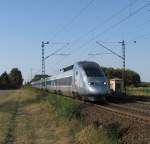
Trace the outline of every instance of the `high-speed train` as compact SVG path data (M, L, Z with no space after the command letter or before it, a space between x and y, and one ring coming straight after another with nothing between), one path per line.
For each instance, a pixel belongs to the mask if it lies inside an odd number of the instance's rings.
M51 92L52 92L69 96L76 98L78 97L84 99L82 100L97 101L105 100L105 96L107 95L109 88L108 89L107 79L103 71L99 65L95 62L87 61L81 61L62 69L60 73L60 74L53 76L49 77L46 81L46 88ZM42 86L42 80L38 80L40 81L33 82L31 83L32 87L41 88Z

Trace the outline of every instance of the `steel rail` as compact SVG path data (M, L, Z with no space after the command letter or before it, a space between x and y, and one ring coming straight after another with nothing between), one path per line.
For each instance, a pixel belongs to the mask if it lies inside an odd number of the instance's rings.
M137 121L141 121L145 123L150 125L150 116L144 116L137 114L125 111L126 110L122 110L112 107L111 108L109 104L104 106L105 105L93 104L95 106L99 109L98 110L102 109L113 113L117 113L116 114L121 116L122 118L122 116L127 117L133 119ZM88 102L84 102L89 105L90 104L91 106L91 103Z

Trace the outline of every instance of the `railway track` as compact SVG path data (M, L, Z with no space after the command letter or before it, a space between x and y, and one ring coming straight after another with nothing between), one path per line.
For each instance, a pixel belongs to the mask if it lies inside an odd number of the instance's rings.
M150 102L137 101L136 102L136 103L145 105L146 106L150 108Z
M95 108L97 112L101 110L104 110L112 113L120 117L130 118L132 120L142 122L145 124L146 124L150 125L150 107L149 102L137 101L131 102L130 100L129 102L124 99L123 100L121 103L112 102L100 103L100 104L88 102L83 102L83 101L79 99L75 99L75 101L80 101L80 102L93 107L94 105L94 109ZM72 97L65 96L65 97L73 99L72 98ZM117 102L119 102L121 101L117 99Z
M150 125L150 111L145 109L137 108L131 107L133 106L128 106L119 104L111 103L107 103L103 105L97 104L92 104L88 102L86 102L86 104L95 106L96 110L103 110L108 111L120 117L130 118L132 120L142 122L146 124Z
M146 115L145 112L143 115L143 112L139 112L141 113L137 112L135 112L137 113L133 112L133 110L125 108L121 108L120 106L112 104L104 105L93 104L95 105L97 109L101 109L102 111L102 109L110 112L117 115L117 116L122 117L131 118L132 120L141 122L145 123L149 125L150 123L150 115Z
M123 103L122 105L120 104L109 103L109 106L111 106L115 107L119 109L130 111L130 112L140 114L144 116L150 116L150 111L147 109L146 109L135 107L135 105L131 104L125 105L127 104L124 105Z

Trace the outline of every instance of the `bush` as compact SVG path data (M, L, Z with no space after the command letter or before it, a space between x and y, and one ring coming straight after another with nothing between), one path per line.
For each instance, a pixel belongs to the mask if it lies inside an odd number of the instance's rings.
M70 120L74 118L79 119L83 118L82 114L81 116L80 108L80 104L75 103L74 100L71 100L73 99L62 97L54 94L48 97L48 102L52 105L53 105L54 108L57 116L63 118Z

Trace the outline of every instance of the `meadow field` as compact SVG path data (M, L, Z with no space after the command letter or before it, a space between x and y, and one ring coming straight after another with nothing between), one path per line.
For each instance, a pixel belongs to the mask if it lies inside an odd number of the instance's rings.
M68 128L63 125L59 126L56 122L53 115L50 110L48 102L43 98L40 98L41 93L38 93L34 91L30 90L22 89L24 90L8 91L1 91L0 94L0 144L6 144L10 143L19 144L55 144L53 143L61 144L65 144L70 143L71 139L71 135L70 137L68 133Z
M128 95L139 96L150 96L150 87L127 87L127 93Z
M116 143L118 139L112 132L112 134L105 129L96 127L92 124L88 125L84 123L84 117L80 111L80 103L76 102L72 99L48 93L43 91L31 89L19 89L21 90L7 91L0 91L0 144L60 144L97 144L101 143L111 144Z

